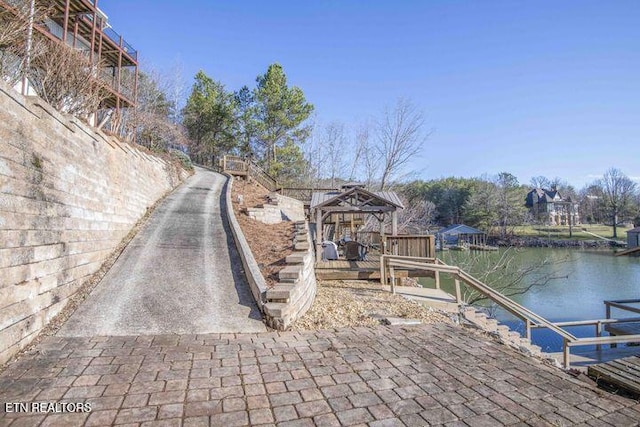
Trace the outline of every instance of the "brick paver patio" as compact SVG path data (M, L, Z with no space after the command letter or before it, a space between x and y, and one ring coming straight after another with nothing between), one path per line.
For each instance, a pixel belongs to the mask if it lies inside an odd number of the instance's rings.
M394 327L357 328L301 333L226 334L75 338L50 337L39 345L36 352L13 363L0 377L0 401L3 405L0 421L1 426L86 426L109 425L150 426L220 426L267 425L290 426L419 426L423 425L474 426L524 425L543 426L573 425L606 426L636 426L640 419L640 404L633 400L606 393L534 358L528 358L482 335L455 326L442 324ZM92 412L64 413L6 412L5 402L90 403Z

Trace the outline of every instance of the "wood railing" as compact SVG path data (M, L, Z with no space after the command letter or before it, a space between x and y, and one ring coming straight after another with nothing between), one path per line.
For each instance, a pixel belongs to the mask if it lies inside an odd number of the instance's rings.
M385 249L388 254L404 256L430 258L435 257L435 235L397 235L393 236L389 235L384 235Z
M221 165L222 171L234 175L246 175L248 171L248 164L243 158L235 156L231 156L225 155L221 160Z
M220 161L220 167L223 172L233 175L240 176L249 176L268 190L271 191L276 191L277 187L277 181L261 168L261 167L251 160L236 156L225 155Z
M525 326L525 338L531 339L531 329L536 328L546 328L551 330L561 337L563 341L563 365L567 370L570 366L570 351L571 347L594 345L599 349L603 345L613 345L621 343L640 342L640 335L608 336L601 336L603 324L631 322L635 319L609 319L585 320L569 322L551 322L493 289L479 280L457 267L448 265L436 258L422 257L411 257L395 255L380 255L380 272L381 282L384 286L389 282L392 290L395 294L395 268L404 269L434 271L436 288L440 288L440 273L450 274L454 279L456 298L457 304L464 304L461 288L463 284L470 287L495 303L524 322ZM573 326L584 326L587 325L596 325L596 337L578 338L562 328ZM640 308L621 307L625 303L640 302L640 300L624 300L622 301L608 301L609 306L625 309L629 311L640 313Z
M270 191L275 191L277 187L276 179L271 176L253 161L247 161L247 165L249 176L259 183L264 187Z

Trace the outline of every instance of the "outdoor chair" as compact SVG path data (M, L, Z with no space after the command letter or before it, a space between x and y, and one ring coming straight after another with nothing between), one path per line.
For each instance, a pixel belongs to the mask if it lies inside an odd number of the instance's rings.
M348 241L344 243L344 255L346 260L351 261L361 261L365 260L367 251L367 246L355 241Z
M338 255L337 246L334 242L330 241L323 241L322 244L323 251L322 254L322 260L325 261L332 260L336 260L338 259Z

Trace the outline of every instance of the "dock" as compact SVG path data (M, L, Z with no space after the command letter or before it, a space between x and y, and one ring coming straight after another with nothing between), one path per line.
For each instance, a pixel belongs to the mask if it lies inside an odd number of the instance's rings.
M620 252L615 253L615 256L621 256L630 255L636 253L640 253L640 246L635 246L637 247L630 248Z
M640 335L640 322L628 322L626 323L617 323L605 325L605 330L611 335L617 336L620 335Z
M589 368L596 365L618 360L627 357L640 355L640 347L636 346L620 346L616 348L603 348L599 350L586 350L577 348L571 352L571 368L582 372L587 373ZM561 361L563 357L563 352L554 352L552 353L545 353L550 357L555 359Z
M599 383L603 382L636 395L640 395L640 356L636 355L594 365L588 367L588 375L593 378ZM640 354L640 348L636 348L636 352Z

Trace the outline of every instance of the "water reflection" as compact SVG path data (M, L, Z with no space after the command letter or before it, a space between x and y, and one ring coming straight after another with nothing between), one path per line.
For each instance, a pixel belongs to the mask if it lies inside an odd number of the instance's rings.
M510 262L516 267L530 265L541 265L547 260L553 261L540 271L529 273L524 282L530 281L538 275L550 273L556 278L543 286L534 288L522 295L514 295L512 299L552 322L606 318L603 300L630 299L640 298L640 257L614 257L612 251L604 250L599 251L589 250L539 248L527 248L509 252ZM473 263L476 267L469 267L469 273L480 276L483 270L504 256L504 249L497 252L442 252L438 255L448 264L461 266L469 264L470 257L474 258ZM562 342L554 333L543 330L533 330L533 341L547 351L560 351ZM503 310L497 309L494 317L522 332L523 326L513 316ZM594 327L573 327L568 331L577 336L594 336ZM443 277L443 289L454 293L453 280ZM496 280L509 280L505 278L486 282L493 287L501 286ZM614 309L613 316L630 317L630 314L622 314Z

